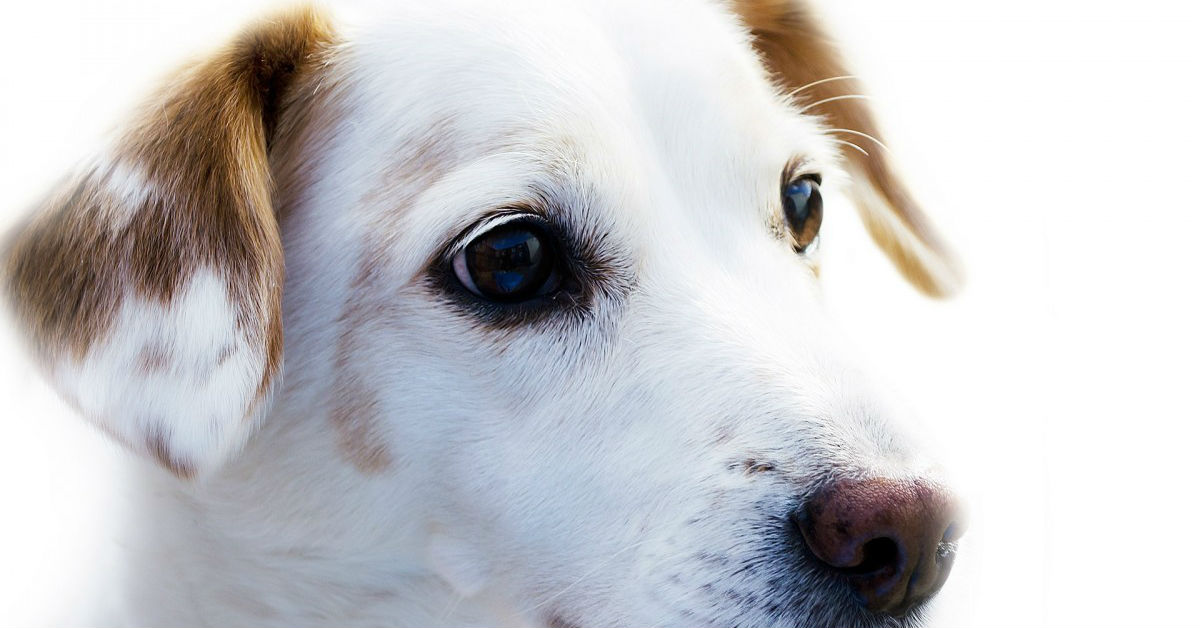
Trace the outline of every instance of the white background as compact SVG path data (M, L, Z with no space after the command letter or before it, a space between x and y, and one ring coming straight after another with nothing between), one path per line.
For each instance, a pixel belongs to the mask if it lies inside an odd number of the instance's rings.
M959 566L944 595L942 625L1200 625L1193 600L1200 594L1200 543L1197 526L1200 345L1198 294L1200 207L1195 185L1200 175L1200 18L1186 2L1079 0L997 2L827 0L827 14L878 104L893 151L910 173L913 185L966 262L970 280L963 294L949 302L926 301L907 288L867 241L845 203L832 203L824 233L824 277L831 306L881 374L924 416L972 505L971 527ZM258 9L243 2L56 2L8 6L0 49L4 75L0 112L0 226L10 223L109 128L152 80L192 52L203 51ZM107 470L118 451L61 409L4 337L0 345L0 623L24 624L80 594L79 575L96 554L88 533L104 526L114 492Z

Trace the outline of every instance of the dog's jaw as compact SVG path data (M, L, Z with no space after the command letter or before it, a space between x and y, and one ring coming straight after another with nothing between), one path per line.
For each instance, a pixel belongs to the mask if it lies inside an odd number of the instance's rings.
M273 442L256 438L232 465L198 481L182 483L168 472L142 461L128 460L129 500L113 506L130 508L123 516L129 523L114 540L121 548L123 577L102 579L114 590L102 596L106 605L120 599L124 614L111 620L122 625L259 625L298 626L461 625L536 625L506 601L510 599L490 581L468 590L429 560L432 527L425 517L394 517L382 528L379 503L401 512L421 512L428 500L379 482L363 484L361 473L338 459L312 456L302 437L321 431L328 440L324 418L297 412L268 417L291 422L291 428L272 434Z

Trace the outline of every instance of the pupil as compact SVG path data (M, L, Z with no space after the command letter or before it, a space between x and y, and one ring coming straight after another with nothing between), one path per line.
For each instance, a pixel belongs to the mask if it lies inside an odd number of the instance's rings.
M526 228L514 227L506 229L502 227L479 239L470 247L468 268L474 281L481 291L499 296L511 296L531 287L539 286L544 274L544 247L538 236Z
M809 215L809 203L812 193L812 183L807 180L801 180L788 185L784 192L784 203L785 215L794 230L801 231Z
M821 224L823 211L819 180L810 176L805 176L789 183L782 188L782 202L785 220L791 233L794 247L797 252L804 252L815 241Z

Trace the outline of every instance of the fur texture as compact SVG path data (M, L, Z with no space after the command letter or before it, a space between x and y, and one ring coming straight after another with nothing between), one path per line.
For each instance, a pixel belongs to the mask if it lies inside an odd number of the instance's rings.
M230 45L162 87L112 148L64 185L8 243L5 270L11 301L51 379L88 419L169 471L132 474L140 500L131 525L122 622L150 625L890 625L918 622L921 610L901 619L869 614L797 548L787 516L833 477L930 477L936 469L903 434L902 421L855 367L821 308L814 249L798 255L783 223L778 189L783 167L822 177L828 190L845 183L876 238L908 279L928 294L948 294L958 281L954 263L881 151L847 151L836 128L879 134L861 100L826 100L851 85L826 80L849 74L806 7L788 2L496 2L451 0L355 10L335 19L313 8L287 12L252 26ZM458 289L446 261L484 227L515 211L552 223L575 270L577 290L544 308L496 307Z

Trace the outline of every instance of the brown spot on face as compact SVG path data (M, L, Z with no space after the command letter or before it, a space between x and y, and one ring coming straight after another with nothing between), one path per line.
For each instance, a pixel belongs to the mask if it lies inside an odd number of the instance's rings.
M771 472L776 468L773 463L763 461L753 458L748 458L742 461L742 467L746 475L752 475Z
M330 420L337 430L339 448L348 460L360 471L366 474L382 473L392 465L392 456L383 439L381 410L378 399L369 388L351 379L339 377L338 395Z
M807 3L793 0L734 0L730 3L750 30L757 50L768 68L789 92L794 92L798 106L813 105L811 112L824 118L830 126L882 138L882 134L870 109L861 98L826 100L840 96L862 94L863 88L854 78L824 81L852 74ZM857 181L852 193L868 231L902 274L916 287L929 296L944 296L956 289L958 280L957 260L904 184L887 151L872 149L865 154L851 149L842 153ZM881 217L880 212L890 213L890 221Z
M350 296L338 321L340 332L335 357L335 379L332 391L333 404L329 420L337 435L339 452L356 468L366 474L382 473L395 462L385 442L383 409L377 395L370 385L370 374L361 372L357 356L374 352L370 329L386 317L391 309L394 286L386 278L386 269L392 263L396 237L406 228L407 210L419 195L445 173L451 172L463 157L452 130L454 121L447 118L429 125L417 136L401 139L402 150L393 166L385 170L375 186L364 195L360 205L379 209L380 222L368 233L360 234L362 241L356 273L350 284ZM280 164L286 164L290 177L305 178L311 176L311 166L301 166L292 148L280 153ZM308 141L320 143L323 137L315 132Z
M386 444L383 431L383 412L378 396L369 383L369 374L361 372L356 358L360 352L371 352L372 325L384 308L376 299L386 298L374 264L377 260L376 255L366 254L360 261L359 271L352 285L353 293L338 322L341 331L337 343L334 366L336 375L332 391L333 404L330 415L330 421L337 435L339 449L346 459L364 474L382 473L392 465L393 457Z

